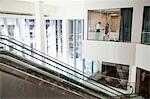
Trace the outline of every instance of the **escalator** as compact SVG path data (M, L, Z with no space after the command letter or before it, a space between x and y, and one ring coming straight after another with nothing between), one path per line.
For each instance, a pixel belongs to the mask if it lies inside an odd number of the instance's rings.
M95 82L94 80L89 79L89 77L85 74L84 74L80 71L75 69L67 64L64 63L60 61L41 52L31 48L26 45L11 38L4 36L0 36L0 71L19 78L31 83L39 85L48 86L52 88L55 87L60 90L64 90L62 92L69 93L73 96L74 95L80 97L80 99L104 99L125 97L128 98L130 94L121 92L115 89L114 88L104 84Z
M43 80L32 77L33 76L28 75L20 76L24 74L23 72L16 71L13 69L7 68L7 72L1 70L0 73L0 99L86 99L86 98L78 94L73 93L59 87L45 82ZM18 74L14 75L8 70L12 70L14 72L18 72L16 73ZM4 66L7 67L7 66L3 64L0 64L0 66Z

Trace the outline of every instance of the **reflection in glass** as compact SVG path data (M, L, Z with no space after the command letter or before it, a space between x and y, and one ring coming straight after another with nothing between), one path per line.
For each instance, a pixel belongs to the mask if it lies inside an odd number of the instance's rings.
M98 71L94 73L90 76L90 79L95 80L97 82L109 85L115 87L123 89L127 89L128 78L129 72L129 67L128 65L118 64L106 62L102 62L102 69L101 73L100 71Z
M107 81L105 82L112 86L120 88L127 89L127 85L129 72L129 67L128 65L116 64L104 62L102 64L102 75L106 76L107 77L103 79L104 82Z
M146 6L145 8L144 6L144 10L143 21L143 27L141 39L142 39L141 42L142 43L146 44L150 44L150 6Z
M91 76L95 73L97 72L98 65L98 61L96 60L92 60L84 59L84 65L83 69L85 74L86 74L90 77Z
M150 32L142 32L142 41L140 41L144 44L150 44Z
M131 40L131 34L132 20L132 15L133 9L131 8L121 8L121 13L120 24L119 37L119 41L126 42L130 42Z

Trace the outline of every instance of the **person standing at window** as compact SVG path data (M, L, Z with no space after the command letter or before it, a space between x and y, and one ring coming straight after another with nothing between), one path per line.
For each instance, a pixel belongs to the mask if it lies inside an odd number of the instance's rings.
M110 24L106 23L105 30L104 40L108 40L109 38L109 33L108 35L109 31L109 25Z
M105 35L108 35L109 29L109 25L110 24L106 23L105 30Z
M100 28L101 22L98 22L98 24L96 24L96 32L100 32Z
M101 22L98 22L98 24L96 24L96 33L95 37L96 35L96 40L101 40L101 33L102 33L104 29L101 24Z

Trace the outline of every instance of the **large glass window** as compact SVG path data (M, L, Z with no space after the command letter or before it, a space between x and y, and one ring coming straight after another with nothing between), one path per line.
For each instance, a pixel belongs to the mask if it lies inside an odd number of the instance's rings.
M45 21L46 23L46 42L45 40L46 44L46 53L49 55L59 59L62 59L63 51L63 44L62 29L62 20L47 20Z
M76 67L74 68L81 70L82 72L83 68L83 64L82 53L82 48L83 32L83 20L69 20L69 29L68 27L69 31L69 63L70 65Z
M127 89L128 78L129 74L129 65L119 64L106 62L102 62L102 71L101 75L102 75L100 79L97 81L108 84L112 86L124 89Z
M132 19L132 15L133 9L131 8L115 8L113 9L107 9L93 10L89 10L88 13L88 40L98 40L113 41L130 42L131 40L131 33Z
M132 15L133 9L131 8L121 8L121 13L120 24L119 37L119 41L126 42L131 42L131 35L132 21Z
M144 7L143 22L142 37L141 35L142 39L141 37L141 43L148 44L150 44L150 6L145 6L147 7Z
M1 17L0 20L0 35L4 35L9 37L11 39L15 39L22 42L23 43L31 47L31 51L33 48L36 48L36 42L35 44L36 39L35 34L35 21L34 19L22 18L16 18L12 16L13 17ZM10 49L8 50L12 51L14 50L12 49L17 47L16 46L12 44L8 44L11 46L6 49ZM33 55L32 51L27 53L30 54L33 56ZM24 51L26 50L22 48L17 48L18 49L22 49ZM32 60L32 57L31 58Z
M0 18L0 35L4 35L4 22L3 18Z
M84 59L83 61L83 65L84 67L83 68L84 74L89 76L89 77L95 74L98 70L98 62L99 61L95 60Z
M12 38L17 39L15 40L21 41L26 44L30 46L31 48L35 48L35 29L34 31L35 24L34 19L17 18L12 18L4 17L2 18L0 18L0 35L4 35L9 37ZM23 41L20 39L23 38Z
M18 38L19 32L19 30L17 24L17 19L15 18L1 18L1 33L0 34L3 35L7 36L11 39L14 39ZM12 44L11 43L9 47L6 47L11 51L13 51L13 47L14 47L16 46Z
M33 19L25 19L25 44L29 45L31 48L36 48L36 43L35 30L35 20Z

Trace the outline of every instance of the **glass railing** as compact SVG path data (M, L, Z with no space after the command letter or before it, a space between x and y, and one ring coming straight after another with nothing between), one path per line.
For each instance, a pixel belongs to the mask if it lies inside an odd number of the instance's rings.
M94 40L107 41L113 41L118 42L119 40L119 33L117 32L109 32L107 35L103 32L88 32L88 40Z
M144 44L150 44L150 32L142 32L141 39L141 43Z
M3 36L0 36L0 48L2 48L7 51L15 54L16 55L20 56L33 62L41 65L42 67L43 68L50 71L54 71L70 79L73 79L69 81L77 82L79 82L75 84L78 84L80 87L81 85L83 86L90 89L91 90L98 93L101 92L110 96L116 96L125 95L129 95L115 89L111 87L106 84L102 83L97 83L96 81L92 80L85 74L83 76L83 72L80 71L72 67L65 63L58 60L43 53L34 49L33 49L26 45L11 38Z

